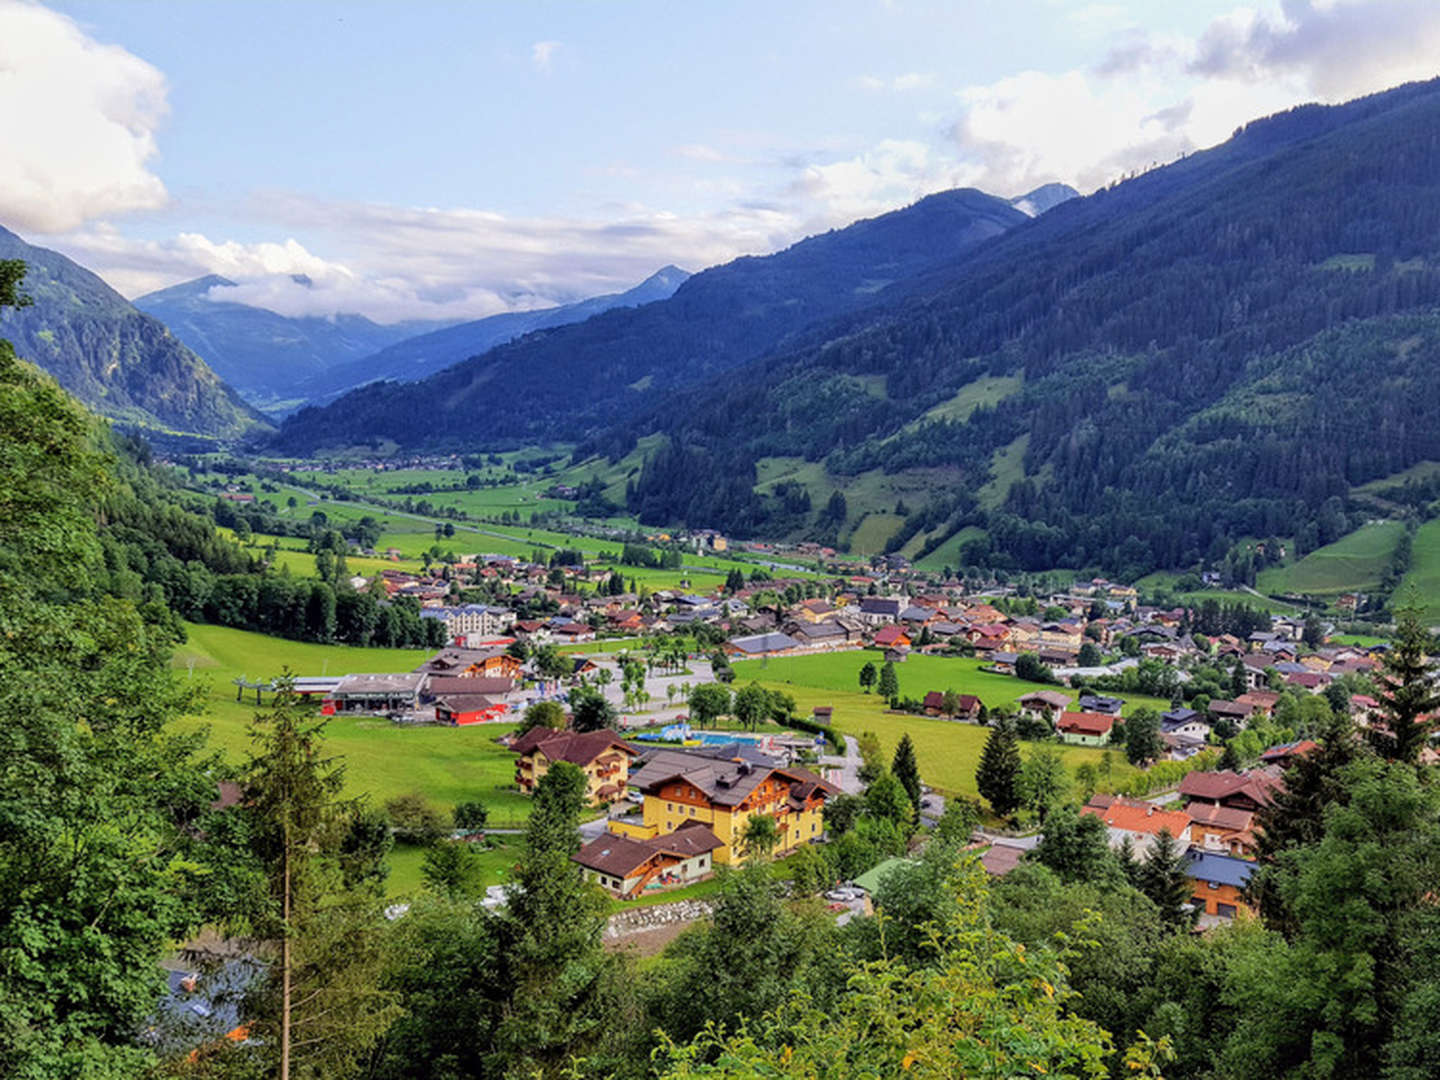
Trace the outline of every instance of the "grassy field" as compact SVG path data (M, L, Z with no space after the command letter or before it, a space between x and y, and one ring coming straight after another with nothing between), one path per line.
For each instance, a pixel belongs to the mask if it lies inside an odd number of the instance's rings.
M1289 594L1337 595L1343 592L1372 590L1378 586L1404 529L1400 521L1370 522L1332 544L1313 551L1296 562L1262 571L1258 577L1257 586L1261 592Z
M1440 518L1421 525L1413 537L1412 568L1403 579L1395 597L1396 602L1403 604L1416 601L1421 607L1425 618L1432 624L1440 622Z
M394 899L414 894L425 887L421 872L424 849L413 845L397 845L388 856L389 875L386 881L386 893ZM499 845L492 850L476 844L474 849L478 854L482 884L487 885L504 884L511 879L511 872L519 853L521 837L508 835L496 837Z
M493 741L512 728L496 725L402 728L375 717L336 717L327 728L327 747L344 759L347 796L367 796L378 805L402 793L421 792L440 810L447 811L457 802L475 799L485 803L496 820L517 821L528 814L529 801L517 791L507 789L513 783L514 757ZM187 624L189 641L177 651L173 665L186 677L205 686L205 712L184 722L191 727L208 726L212 743L234 761L242 761L250 747L249 726L256 711L253 693L238 703L231 680L240 675L252 680L272 678L287 666L297 675L410 671L433 651L369 649L299 643L222 627Z

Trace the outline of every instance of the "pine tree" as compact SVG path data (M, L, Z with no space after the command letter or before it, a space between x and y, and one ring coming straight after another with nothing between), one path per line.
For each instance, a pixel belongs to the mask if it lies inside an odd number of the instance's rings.
M1013 721L1003 717L990 732L976 772L977 787L981 795L989 802L993 812L1001 817L1007 817L1021 806L1020 779L1022 764L1018 740Z
M1382 688L1380 692L1381 708L1388 731L1371 728L1370 737L1378 752L1389 759L1414 764L1435 725L1434 718L1421 720L1440 707L1440 694L1430 681L1429 657L1435 650L1435 639L1422 621L1420 608L1404 607L1396 611L1396 631L1383 662Z
M917 819L921 808L922 787L913 742L910 735L906 733L901 737L892 760L891 771L901 784L914 807L914 814Z
M1138 887L1158 907L1162 923L1174 930L1188 929L1195 922L1195 910L1186 910L1191 901L1192 893L1187 873L1188 857L1185 850L1167 829L1162 829L1138 868Z
M1232 698L1238 698L1246 692L1248 685L1245 667L1241 658L1237 656L1232 670L1231 687Z
M892 701L899 695L899 686L898 679L893 662L887 661L880 670L877 689L879 694L888 700Z

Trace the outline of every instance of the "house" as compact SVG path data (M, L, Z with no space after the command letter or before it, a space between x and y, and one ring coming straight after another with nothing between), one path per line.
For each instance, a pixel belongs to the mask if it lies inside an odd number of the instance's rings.
M435 655L416 668L416 672L432 677L448 678L457 677L476 677L517 679L521 676L523 664L520 660L501 648L483 649L448 648Z
M1082 815L1099 817L1106 823L1111 847L1119 849L1128 839L1136 856L1146 855L1161 831L1168 831L1183 848L1191 843L1191 822L1186 814L1163 810L1147 802L1106 795L1096 795L1081 810Z
M579 733L536 727L517 738L509 748L519 756L514 780L523 792L530 793L554 763L564 761L578 766L587 776L587 802L593 806L604 806L624 798L628 784L630 759L639 753L611 730Z
M1235 699L1236 703L1251 706L1255 712L1269 717L1278 703L1281 695L1269 689L1265 690L1254 690L1248 691Z
M1102 746L1108 743L1114 726L1115 717L1104 713L1084 712L1065 712L1059 718L1055 725L1062 741L1073 745Z
M644 894L684 886L705 879L713 873L714 854L723 844L710 828L698 822L687 822L670 834L642 839L606 832L584 846L572 859L583 868L586 877L621 899L632 899Z
M812 718L816 723L828 726L831 724L833 713L833 706L814 706L812 714Z
M891 625L883 627L875 633L873 640L875 646L887 649L909 648L913 642L903 627Z
M1210 702L1208 709L1209 716L1216 722L1227 720L1234 724L1239 728L1243 729L1255 711L1253 706L1235 701L1218 699Z
M1245 891L1255 870L1255 864L1246 860L1192 848L1188 855L1187 877L1191 880L1193 903L1206 914L1226 918L1233 918L1241 908L1254 912L1245 897Z
M786 634L778 632L734 638L724 644L724 651L727 655L745 658L790 654L800 649L800 642Z
M1208 851L1224 853L1243 857L1253 852L1255 845L1254 828L1255 812L1193 800L1184 811L1190 819L1192 831L1192 845Z
M1082 694L1077 703L1080 709L1087 712L1101 713L1113 716L1119 716L1125 700L1117 697Z
M1285 675L1285 683L1303 689L1312 694L1319 694L1333 681L1330 675L1324 672L1306 671Z
M1267 748L1261 755L1261 765L1274 765L1284 769L1288 768L1297 758L1307 755L1319 749L1319 744L1309 739L1304 739Z
M823 599L810 599L799 604L794 611L796 618L802 621L813 624L823 622L838 614L838 609L828 601Z
M907 605L903 599L891 597L865 597L861 599L858 617L869 626L882 626L888 623L893 623Z
M1198 801L1245 810L1259 811L1273 802L1275 792L1284 786L1277 776L1265 770L1255 769L1243 772L1233 772L1226 770L1211 772L1191 772L1184 777L1179 788L1180 796L1192 801Z
M420 695L422 702L436 700L443 697L481 695L501 700L514 691L515 681L507 676L436 676L432 675L426 681Z
M742 845L746 824L753 815L774 817L780 837L773 853L782 856L804 844L822 840L824 829L821 812L825 802L840 791L808 770L763 763L763 754L730 757L665 749L650 755L633 780L644 796L642 825L616 819L610 822L611 829L640 840L668 835L689 822L700 822L722 841L713 856L716 863L733 864L743 861Z
M1017 700L1023 712L1034 717L1044 719L1054 725L1070 703L1068 695L1055 691L1034 691L1021 696Z
M502 719L508 711L508 705L504 702L483 694L459 694L436 698L435 713L437 722L460 726Z
M1180 707L1161 714L1161 726L1162 734L1174 735L1203 741L1208 737L1211 725L1207 719L1201 716L1196 710L1185 707Z
M1019 865L1025 854L1025 849L997 841L980 855L980 864L991 877L1004 877Z
M983 705L979 698L970 694L956 695L956 708L952 716L969 720L976 720ZM927 716L952 715L945 711L944 702L945 694L939 691L930 691L924 696L923 705Z
M594 630L586 624L572 621L567 623L552 624L550 631L553 638L556 642L567 643L586 642L595 640L596 635Z

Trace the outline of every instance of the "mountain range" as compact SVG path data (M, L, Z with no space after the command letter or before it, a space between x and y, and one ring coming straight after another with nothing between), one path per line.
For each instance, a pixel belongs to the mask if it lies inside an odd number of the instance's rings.
M303 400L302 385L339 365L359 360L401 340L436 329L444 323L411 321L384 326L360 315L288 317L263 308L224 299L225 292L237 283L218 275L209 275L141 296L134 301L134 306L158 319L248 401L260 408L282 410Z
M1218 556L1246 537L1286 536L1305 550L1350 530L1363 512L1348 492L1440 456L1440 434L1426 414L1440 381L1440 82L1432 80L1335 106L1308 105L1247 124L1225 143L1033 216L976 191L948 192L761 259L744 259L695 275L670 300L515 341L412 386L380 384L288 419L275 444L292 452L386 437L408 446L586 436L575 455L626 463L623 499L642 520L846 542L861 531L893 551L1019 568L1098 567L1125 578Z
M157 431L234 438L269 427L269 422L246 402L160 321L135 308L98 276L59 253L30 244L0 226L0 259L20 259L28 266L21 290L32 298L34 305L6 312L0 324L0 335L12 341L18 355L50 372L66 390L100 414L125 423Z

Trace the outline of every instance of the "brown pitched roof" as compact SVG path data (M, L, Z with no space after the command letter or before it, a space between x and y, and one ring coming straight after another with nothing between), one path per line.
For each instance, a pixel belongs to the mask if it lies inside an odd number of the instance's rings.
M838 794L839 790L806 769L795 767L778 768L738 761L697 758L690 762L678 762L671 768L653 771L653 779L639 781L647 793L658 791L666 782L681 779L698 789L711 801L724 806L734 806L742 802L772 774L791 782L791 798L802 800L818 790L828 795Z
M1056 724L1058 730L1089 736L1097 736L1109 733L1113 728L1115 719L1112 715L1090 712L1063 713Z
M521 756L526 756L539 749L551 761L566 761L583 767L608 749L617 748L633 756L639 753L612 730L604 729L596 732L580 733L537 727L527 732L512 743L510 749Z
M1243 810L1196 801L1188 804L1184 813L1196 824L1213 825L1221 828L1242 831L1252 828L1255 816L1252 811Z
M699 822L688 822L672 833L639 840L620 835L606 833L583 847L572 859L581 865L603 874L623 879L629 876L657 855L667 854L684 860L721 848L724 844L709 827Z
M441 676L431 675L426 686L426 693L439 697L455 694L476 694L503 695L512 691L514 687L514 680L508 677L473 677Z

